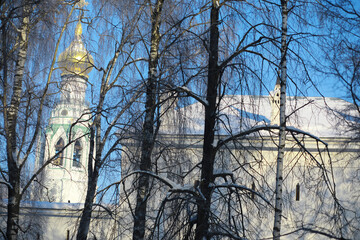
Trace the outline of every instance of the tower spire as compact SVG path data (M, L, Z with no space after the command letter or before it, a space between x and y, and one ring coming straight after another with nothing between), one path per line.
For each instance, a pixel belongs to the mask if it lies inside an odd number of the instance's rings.
M278 69L277 74L277 78L275 86L273 91L270 92L270 97L269 95L271 107L271 124L274 125L279 125L280 123L280 95L281 91L280 78L280 73Z
M81 76L87 78L93 67L93 58L87 50L82 40L82 27L81 20L83 16L83 6L88 5L84 0L80 0L77 4L80 8L80 12L78 21L75 29L74 36L74 40L70 44L65 50L65 51L60 54L58 60L58 65L62 71L62 75L76 75Z
M78 22L75 29L75 38L81 38L82 32L82 30L81 19L79 18Z

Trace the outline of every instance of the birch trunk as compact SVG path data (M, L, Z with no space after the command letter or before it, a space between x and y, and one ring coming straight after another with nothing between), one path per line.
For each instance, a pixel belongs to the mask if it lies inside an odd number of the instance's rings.
M210 19L210 32L209 61L208 72L207 95L206 97L208 105L205 106L205 122L204 137L203 150L200 189L205 199L197 199L197 224L195 232L195 240L209 239L208 233L209 229L209 216L211 204L211 192L212 190L210 186L214 180L213 175L213 171L216 151L213 145L215 132L216 115L217 117L216 109L217 91L219 84L219 77L220 73L218 63L218 52L219 32L218 28L219 10L219 0L213 0L212 3Z
M283 165L285 148L286 138L286 118L285 114L286 100L286 89L287 67L286 59L287 47L287 21L288 13L287 4L288 0L281 0L282 19L281 38L281 46L280 77L281 94L280 97L280 121L279 142L277 162L276 183L275 198L276 196L275 205L275 212L273 232L273 239L280 239L281 229L282 206L283 202L282 194L283 176Z
M106 139L106 135L102 140L101 136L102 130L101 120L102 122L102 113L104 106L105 99L109 86L108 82L120 53L119 48L114 55L113 61L110 62L106 71L109 74L104 74L102 81L100 92L99 102L96 109L95 119L90 130L90 149L88 157L88 181L87 192L85 201L76 238L78 240L82 240L87 239L92 214L92 210L95 197L98 179L100 170L102 166L102 157L104 146ZM111 128L112 126L108 127Z
M29 16L30 12L30 6L25 4L21 27L19 30L19 49L17 55L11 101L9 106L4 108L4 123L6 134L6 142L7 160L9 175L8 198L7 228L6 235L9 240L17 239L17 236L19 228L19 216L21 195L20 192L20 168L17 156L17 138L16 133L18 113L21 99L24 73L24 69L26 61L28 48L28 36L30 24L30 20ZM6 102L6 94L4 94L4 105Z
M148 80L146 86L145 120L143 125L140 166L140 170L147 171L151 171L151 156L154 144L154 133L156 94L157 68L158 64L158 54L160 38L160 34L161 14L164 0L157 0L154 8L151 13L152 28L151 29L151 41L149 65L148 76ZM147 200L149 192L149 175L141 175L138 180L135 212L134 216L133 239L136 240L144 239L146 226Z
M88 184L86 197L84 205L84 209L83 209L77 234L76 239L81 240L87 239L87 236L89 231L89 227L91 219L93 204L94 199L96 190L99 173L99 159L98 152L95 161L93 160L94 152L94 129L90 127L90 148L88 158ZM93 167L93 162L95 162L95 166Z

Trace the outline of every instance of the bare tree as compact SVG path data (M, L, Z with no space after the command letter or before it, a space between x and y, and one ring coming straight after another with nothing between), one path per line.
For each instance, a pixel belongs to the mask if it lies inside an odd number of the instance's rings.
M320 16L325 23L325 29L329 32L333 32L333 35L330 34L322 39L321 46L325 54L326 62L330 65L323 64L317 70L322 72L338 80L337 87L343 87L345 90L345 97L353 103L355 109L349 109L349 111L356 111L359 115L360 111L359 102L360 102L359 91L359 79L358 75L359 71L359 56L358 43L359 37L357 33L359 30L358 26L360 19L360 14L353 1L348 0L343 2L325 1L321 3L318 9ZM358 128L358 123L357 119L352 119L348 117L344 119L347 120L349 125L349 129L357 132Z
M154 140L156 135L154 131L156 100L157 90L156 83L158 78L157 67L158 69L160 33L161 16L164 0L157 0L153 6L151 2L149 2L151 9L151 34L150 51L148 69L148 79L146 82L146 95L145 112L144 123L142 133L141 160L140 158L140 170L147 171L151 171L152 157L151 157L154 144ZM146 223L145 221L147 209L147 194L149 190L149 175L141 175L138 181L136 203L134 218L134 222L133 239L143 239L145 235L145 227Z
M211 5L210 22L209 56L207 92L206 96L207 104L205 107L205 123L204 136L202 164L200 189L205 199L198 199L198 206L197 223L195 239L199 240L204 238L209 239L208 235L209 227L209 219L211 200L211 194L212 190L210 185L214 180L213 174L215 158L215 150L213 144L215 135L216 111L218 86L220 85L220 72L221 70L218 65L219 49L219 32L218 28L219 20L220 1L212 1Z
M115 49L110 58L105 68L98 67L98 69L102 69L101 74L101 80L99 92L95 94L99 97L94 102L91 113L93 120L90 127L90 149L88 159L88 181L86 197L79 224L76 237L78 239L87 239L89 232L90 223L93 215L94 206L101 203L101 199L96 203L97 190L98 182L101 170L103 170L105 165L109 165L110 159L113 154L119 151L119 144L122 139L118 133L126 130L131 123L126 117L129 110L142 94L143 88L142 86L136 86L129 84L129 86L120 82L122 75L129 71L128 67L144 60L143 58L135 58L134 54L138 41L135 35L135 30L138 26L139 17L144 9L141 5L138 9L135 4L131 2L116 5L124 7L125 4L131 4L125 8L129 12L120 11L124 20L132 21L131 23L122 27L121 32L114 43ZM119 98L114 98L113 93L121 94ZM134 13L130 10L131 6L135 8ZM125 95L131 96L128 100ZM114 141L114 136L119 137ZM115 110L117 114L113 114Z
M276 182L276 186L275 195L276 199L275 204L274 229L273 230L273 239L280 239L281 225L283 195L282 197L283 173L283 165L285 148L286 134L286 117L285 113L286 101L286 86L287 70L287 66L286 57L288 44L287 41L287 22L288 10L287 6L288 2L287 0L281 0L282 17L281 38L281 50L280 73L280 110L280 122L279 141L279 145L277 161Z
M49 86L55 63L56 55L59 44L59 40L53 48L51 63L46 83L41 90L29 77L29 70L26 65L31 65L29 54L34 49L29 49L29 46L35 47L37 43L35 39L31 38L35 36L37 26L47 23L52 18L55 11L61 7L60 3L55 1L50 3L54 7L51 12L47 8L50 4L45 4L34 1L1 1L2 18L1 20L2 38L3 42L2 47L2 91L1 98L3 119L2 134L6 143L6 154L7 166L1 170L4 183L8 188L7 219L6 239L17 239L18 232L21 228L19 220L20 208L21 201L31 183L41 171L41 169L27 179L25 167L32 155L41 126L43 114L48 93ZM66 27L66 21L64 26L60 32L60 39ZM39 94L34 92L35 89L40 89ZM49 60L44 57L44 61ZM48 42L54 44L54 42Z
M346 168L338 169L338 174L344 175L344 181L337 181L337 189L338 193L347 184L355 187L359 185L358 180L355 176L358 168L357 162L359 157L358 153L348 153L347 150L359 143L360 112L359 109L360 98L359 89L360 84L359 77L360 62L359 61L359 31L360 13L358 9L358 2L349 0L347 1L323 1L317 5L318 17L323 24L325 33L323 38L319 39L319 47L322 51L323 55L322 61L314 67L317 71L323 73L325 78L333 79L332 90L351 103L344 102L344 104L336 106L329 110L332 112L338 129L341 129L343 133L350 136L346 141L342 147L342 151L347 154L347 158L343 159L342 165L351 167L355 172L347 172ZM339 229L339 234L345 238L349 236L356 238L359 231L360 222L352 215L356 212L359 196L354 189L347 194L352 201L349 201L339 197L339 209L334 216L337 221L337 226ZM347 228L342 228L339 226L347 226Z

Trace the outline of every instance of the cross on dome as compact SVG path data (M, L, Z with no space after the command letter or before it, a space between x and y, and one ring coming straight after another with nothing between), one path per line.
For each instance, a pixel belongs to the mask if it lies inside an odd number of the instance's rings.
M70 44L70 46L65 49L65 51L60 54L58 60L58 65L62 71L62 75L72 74L82 76L88 78L88 74L89 74L93 67L93 58L86 49L81 37L82 33L81 16L80 14L79 20L76 26L74 34L74 40ZM79 6L83 7L88 4L83 0L78 2Z
M88 5L89 3L84 0L81 0L75 4L80 8L81 8Z

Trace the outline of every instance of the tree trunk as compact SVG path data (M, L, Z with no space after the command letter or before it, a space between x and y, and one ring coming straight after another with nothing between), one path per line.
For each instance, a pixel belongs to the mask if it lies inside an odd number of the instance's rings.
M214 180L213 175L213 171L216 151L213 145L215 132L215 126L217 114L216 111L217 91L220 81L219 77L220 73L218 63L218 50L219 32L218 28L219 10L219 0L213 0L211 9L210 30L210 44L208 73L207 94L206 98L208 103L205 107L205 124L204 135L203 152L201 174L201 183L200 188L205 199L198 199L197 204L197 223L195 235L195 240L209 239L208 233L209 229L209 216L211 204L211 192L212 190L210 185Z
M26 62L28 46L28 36L30 20L29 18L30 10L30 6L25 4L23 15L22 24L19 30L19 49L16 62L12 96L10 106L4 108L4 115L6 134L6 140L7 160L9 175L8 198L7 231L5 232L8 240L17 239L17 237L19 226L19 215L21 194L20 193L20 169L17 157L18 150L17 149L17 138L16 133L18 113L21 99L25 64ZM7 100L5 98L4 104Z
M82 213L78 230L76 238L78 240L82 240L86 239L89 231L89 227L91 219L93 204L94 199L96 190L99 173L99 164L102 156L98 156L98 152L97 151L95 161L95 165L93 168L94 144L94 129L90 127L90 148L88 158L88 182L87 193L84 206Z
M276 197L275 204L275 212L273 234L273 239L280 239L281 228L282 206L283 201L282 196L283 174L283 165L285 148L286 136L286 120L285 116L286 98L286 89L287 67L286 63L287 43L287 19L288 13L287 4L288 0L281 0L282 17L281 40L281 56L280 69L281 73L280 78L281 93L280 98L280 121L279 142L277 162L276 184L275 197Z
M145 120L143 125L142 136L141 156L140 163L140 170L147 171L151 171L151 156L154 144L154 131L156 95L157 68L158 62L158 51L160 39L160 34L161 14L164 0L157 0L154 8L151 14L152 27L151 32L151 43L149 65L148 80L146 86ZM149 175L141 175L138 180L135 213L134 218L133 235L133 239L136 240L144 239L145 234L146 222L147 202L149 191Z

